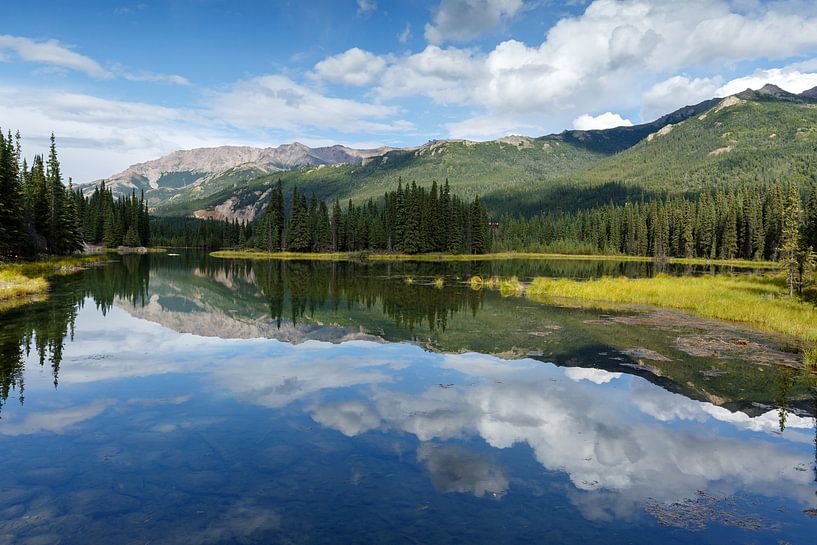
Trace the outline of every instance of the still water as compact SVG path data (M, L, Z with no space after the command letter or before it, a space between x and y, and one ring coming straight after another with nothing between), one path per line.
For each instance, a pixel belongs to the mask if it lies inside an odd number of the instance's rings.
M649 275L653 267L642 264L547 262L381 264L226 261L199 254L127 256L114 263L57 280L50 298L0 315L0 543L408 543L814 543L817 538L817 449L815 377L799 369L786 341L660 311L600 311L470 289L464 280L473 275L593 277L604 274Z

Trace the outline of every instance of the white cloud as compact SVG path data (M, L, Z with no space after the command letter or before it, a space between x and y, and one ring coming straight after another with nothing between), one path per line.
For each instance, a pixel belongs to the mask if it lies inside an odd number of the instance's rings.
M178 85L189 85L189 81L182 76L173 74L164 74L147 71L130 72L118 64L114 64L108 69L102 67L97 61L73 51L67 46L60 44L57 40L37 41L27 38L8 35L0 35L0 62L7 62L11 60L10 53L14 53L21 61L45 64L51 70L63 71L70 70L81 72L96 78L106 79L118 76L130 81L170 83Z
M523 0L442 0L439 5L434 11L433 22L425 25L425 37L431 44L439 44L450 41L469 41L484 33L496 30L506 21L514 17L523 7Z
M652 120L684 106L696 104L705 100L718 96L718 87L721 82L721 78L690 78L686 76L675 76L655 84L645 92L642 98L642 116L647 120Z
M349 401L316 407L313 411L312 416L315 421L322 425L339 431L348 437L352 437L378 427L380 423L380 417L373 408L359 401Z
M411 36L411 23L406 23L404 30L398 35L398 39L401 44L406 44Z
M503 41L487 54L468 49L436 48L399 59L387 69L377 92L383 99L415 94L428 96L441 104L462 104L476 107L472 118L448 124L452 131L463 132L463 127L479 124L482 132L517 132L532 125L557 130L588 111L638 107L643 93L648 93L644 112L653 115L660 106L670 109L705 98L704 91L714 91L721 82L715 78L666 80L673 72L691 67L718 70L739 62L761 59L785 58L806 52L817 46L817 8L787 9L787 4L773 4L761 10L742 10L723 0L697 0L689 2L630 0L596 0L580 15L563 18L549 30L544 41L536 47L514 40ZM433 77L427 77L413 66L418 56L429 62L437 61ZM673 84L684 95L673 101L667 94ZM448 57L459 57L455 63L439 62ZM655 82L670 81L662 86Z
M93 59L75 52L55 40L50 40L37 42L28 38L8 35L0 35L0 60L6 59L9 52L13 53L23 61L41 63L57 67L83 72L93 77L100 78L106 78L111 77L111 73L103 68Z
M611 372L601 369L577 367L571 367L564 370L565 376L577 382L584 380L597 384L605 384L622 377L622 373L617 373Z
M769 82L791 93L799 93L817 86L817 72L801 72L796 66L791 67L775 68L756 71L750 75L731 80L717 90L717 96L728 96L750 88L756 90Z
M357 0L358 12L362 14L371 12L377 9L377 2L374 0Z
M314 68L314 76L321 79L334 83L353 86L361 86L368 85L375 81L385 69L387 60L370 52L355 47L337 55L329 57L317 63Z
M633 124L630 120L623 118L618 114L610 112L606 112L596 116L592 116L588 114L584 114L573 120L573 128L579 130L592 130L605 129L623 126L632 126Z
M186 78L182 76L174 74L164 74L147 71L140 71L135 73L127 72L123 73L123 77L129 81L146 82L168 83L172 84L185 86L190 85L190 81Z
M494 115L474 116L461 121L446 123L445 127L450 137L474 140L490 140L505 136L516 134L539 134L546 130L544 125L525 121L511 115Z
M443 49L437 46L429 45L421 52L397 58L385 71L376 90L377 95L381 98L388 99L417 95L427 95L442 104L462 104L472 101L472 92L475 81L479 79L484 69L471 50L452 48Z
M217 394L266 407L308 411L316 420L351 437L373 429L411 434L422 442L435 441L418 449L418 459L424 462L434 485L443 491L480 494L505 492L510 481L490 459L444 443L450 440L479 438L495 449L506 449L518 444L528 445L536 461L549 471L563 472L579 495L568 495L588 518L625 515L646 499L677 501L714 488L725 496L737 491L786 497L805 507L814 507L813 476L799 469L810 462L813 419L791 415L786 433L776 433L775 410L755 417L674 394L637 376L618 376L615 387L601 385L614 374L572 371L532 360L508 361L482 354L434 354L416 346L355 341L338 344L310 341L295 345L267 339L230 340L185 334L128 315L122 308L114 307L102 322L91 304L77 314L77 334L65 348L60 378L63 385L102 381L130 376L152 376L183 371L200 374ZM78 409L11 423L11 433L59 432L105 410L100 404L89 411ZM428 372L429 387L419 391L413 378L418 368ZM456 386L440 389L433 377L440 369ZM326 403L342 390L342 401ZM149 354L144 349L147 343L155 349ZM29 364L36 366L34 353Z
M98 400L86 405L63 408L49 411L33 412L20 419L6 417L6 421L0 429L0 435L15 436L42 433L53 433L60 434L75 426L100 414L113 403L105 400Z
M152 159L178 149L219 145L235 140L224 130L218 132L208 125L206 116L196 111L164 107L150 104L106 99L90 95L24 87L0 86L0 117L6 126L21 130L25 155L42 152L46 149L48 136L53 131L57 136L64 174L73 177L75 181L88 181L117 172L134 162Z
M383 120L397 114L398 110L394 107L326 96L283 76L268 75L238 82L227 92L213 93L210 99L211 115L238 128L255 128L296 130L305 126L348 132L368 131L373 132L391 132L405 130L411 126L407 121L387 122Z

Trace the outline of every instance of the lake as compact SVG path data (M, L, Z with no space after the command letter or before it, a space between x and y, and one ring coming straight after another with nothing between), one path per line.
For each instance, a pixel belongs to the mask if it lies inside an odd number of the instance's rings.
M112 263L55 280L50 298L0 315L0 544L87 543L408 543L813 543L817 532L817 396L814 376L796 367L795 348L785 340L655 309L591 309L563 301L537 301L469 287L470 276L644 276L657 272L650 263L523 261L444 263L347 263L220 260L190 252L177 255L122 256ZM669 274L706 270L668 268Z

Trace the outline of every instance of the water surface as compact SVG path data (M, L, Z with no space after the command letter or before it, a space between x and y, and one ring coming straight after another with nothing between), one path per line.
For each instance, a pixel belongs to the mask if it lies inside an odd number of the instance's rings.
M812 543L817 531L817 487L814 377L793 367L786 341L664 312L578 309L470 289L464 281L471 275L595 277L604 274L650 275L652 264L544 262L418 263L379 264L224 261L193 253L179 256L127 256L116 263L58 280L50 299L0 315L0 543L566 543L590 540L610 543Z

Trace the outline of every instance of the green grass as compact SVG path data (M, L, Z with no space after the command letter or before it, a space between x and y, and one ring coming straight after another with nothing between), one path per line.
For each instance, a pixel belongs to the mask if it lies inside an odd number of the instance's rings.
M582 281L563 279L535 278L526 291L528 296L540 300L550 298L568 298L594 303L610 303L643 304L682 310L701 317L743 323L764 331L779 333L795 338L810 344L817 344L817 306L795 298L788 298L783 280L779 275L711 275L692 277L678 277L659 275L653 278L632 279L621 277Z
M4 302L0 306L0 310L8 310L19 303L24 304L27 297L43 295L50 289L47 278L51 276L69 274L83 269L91 263L103 261L107 258L102 255L62 257L30 262L5 264L0 265L0 301Z
M219 258L242 259L318 260L348 260L353 259L375 261L411 261L434 262L511 260L518 259L600 261L633 262L652 262L654 258L639 256L544 253L516 252L505 252L482 254L446 254L442 253L416 254L353 252L334 252L320 253L298 252L269 252L250 250L242 251L222 250L213 252L209 255ZM726 267L765 269L777 268L778 264L774 262L733 259L729 260L714 260L699 258L669 258L663 261L670 264L693 265L714 265Z

